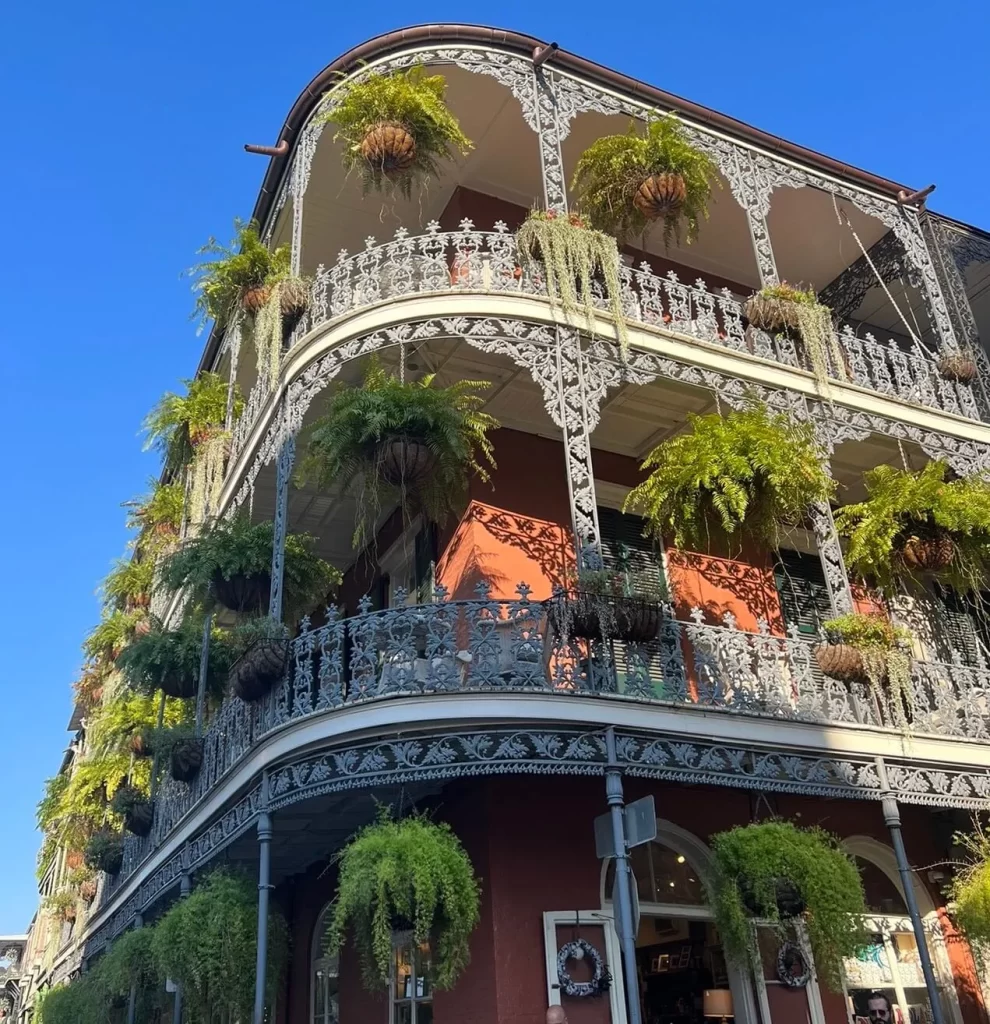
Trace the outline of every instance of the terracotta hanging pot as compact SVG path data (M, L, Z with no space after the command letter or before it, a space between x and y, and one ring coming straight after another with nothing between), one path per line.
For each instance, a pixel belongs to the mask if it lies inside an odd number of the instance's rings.
M681 174L665 172L651 175L640 182L633 196L633 202L638 211L649 220L655 220L677 212L683 204L687 195L686 182Z
M241 296L241 304L245 312L252 316L256 316L267 303L271 294L271 287L266 285L259 285L254 287L243 289Z
M407 171L416 159L416 144L415 139L405 126L397 122L380 122L372 127L365 135L360 145L360 152L365 161L373 168L387 175Z
M173 779L180 782L191 782L199 771L202 764L204 747L202 737L192 737L175 743L170 753L170 773Z
M938 368L942 377L949 381L964 384L971 384L976 378L978 374L978 368L975 360L971 353L963 350L951 350L941 353L938 362Z
M288 664L289 640L280 638L257 639L232 666L230 674L230 683L234 694L246 702L261 700L285 674Z
M414 488L421 484L433 471L437 460L427 445L417 440L406 438L394 438L383 442L379 446L376 460L381 478L390 485Z
M820 668L824 674L838 680L849 683L862 681L865 677L864 665L861 652L855 647L841 643L819 645L815 650L815 658Z
M955 543L949 535L942 533L929 537L910 536L904 543L901 549L901 554L905 565L912 569L931 572L938 572L949 566L955 555Z

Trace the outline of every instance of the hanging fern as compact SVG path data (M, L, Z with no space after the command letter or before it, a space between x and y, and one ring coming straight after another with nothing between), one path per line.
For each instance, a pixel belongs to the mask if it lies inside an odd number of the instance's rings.
M392 936L394 930L410 930L416 944L430 943L434 984L439 990L451 987L470 960L469 939L480 917L480 891L471 863L458 838L447 824L436 824L419 815L393 822L386 807L376 822L365 827L352 838L340 856L338 891L327 937L332 952L339 953L350 926L361 956L365 985L374 992L389 981L393 953Z
M390 183L408 200L414 181L440 176L440 161L453 159L457 154L465 155L474 147L445 103L446 81L442 75L426 76L422 67L417 66L406 71L389 74L374 73L354 84L343 84L329 94L331 106L320 118L336 125L334 140L344 143L343 164L348 171L357 168L362 174L363 192L381 191ZM391 131L387 140L377 139L371 134L382 129ZM393 153L383 147L383 140L398 147ZM402 131L395 138L395 128Z
M83 649L88 658L106 663L113 660L134 635L136 628L146 617L146 613L141 609L134 609L130 611L114 610L109 612L84 640Z
M551 305L559 303L567 319L581 312L594 331L595 311L593 284L596 274L601 276L614 321L621 352L625 358L628 346L628 332L622 305L618 249L614 238L602 232L591 229L578 214L558 215L553 211L531 211L517 233L517 247L523 267L534 266L544 275Z
M937 574L961 593L981 590L990 576L990 483L978 477L949 480L949 469L944 463L933 461L916 473L884 465L865 474L867 501L840 508L836 514L836 528L849 541L844 560L849 571L889 591L915 575L915 571L904 559L910 544L948 539L952 545L952 560Z
M181 482L164 483L157 480L151 480L149 494L124 503L124 507L128 509L127 524L128 529L139 531L139 536L135 546L151 560L176 541L185 513L185 488Z
M707 548L713 530L720 530L731 537L745 531L776 549L782 529L802 524L812 504L828 500L835 487L816 445L811 424L797 422L782 414L772 414L762 406L726 415L689 416L690 431L657 445L640 467L651 474L628 494L623 508L644 516L653 535L661 541L666 534L677 547Z
M471 474L489 482L488 467L494 468L493 445L487 433L499 426L496 420L482 410L483 400L477 392L491 386L485 381L459 381L445 389L432 386L436 375L430 374L418 381L405 383L385 370L376 358L370 359L361 387L339 386L329 399L323 416L307 430L299 476L300 482L312 481L319 487L335 486L346 492L359 478L358 510L353 541L356 548L365 541L380 512L383 491L398 492L400 498L411 499L430 520L440 522L465 500ZM390 486L382 479L382 465L389 443L410 440L427 446L435 464L425 480L408 488Z
M132 558L118 560L110 574L106 577L101 588L105 607L120 610L132 610L135 606L144 607L149 603L154 573L154 564L151 559Z
M690 243L697 238L701 219L707 219L713 184L722 187L714 165L708 156L688 141L682 123L673 115L654 115L641 135L636 123L632 121L626 134L607 136L597 140L580 156L572 184L581 206L595 225L624 241L628 236L646 233L656 213L662 221L664 244L668 246L673 238L681 239L682 223L687 222L686 241ZM649 212L642 203L637 205L637 193L650 178L677 177L676 198L665 210Z
M990 961L990 837L977 817L973 819L973 832L955 835L955 842L963 847L971 859L967 865L957 872L949 892L950 900L955 904L953 913L954 921L963 932L981 967L985 967Z

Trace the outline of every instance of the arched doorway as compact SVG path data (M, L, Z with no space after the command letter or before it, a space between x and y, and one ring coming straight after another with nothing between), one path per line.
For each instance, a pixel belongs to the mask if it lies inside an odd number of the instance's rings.
M727 990L731 993L735 1024L760 1024L751 978L724 957L714 926L714 915L708 906L703 883L711 868L710 849L693 834L669 822L658 819L656 840L630 850L630 863L635 878L634 911L641 1008L644 1024L675 1019L680 1024L696 1024L705 1021L703 1001L705 990ZM601 890L603 910L611 914L615 864L610 860L603 864Z

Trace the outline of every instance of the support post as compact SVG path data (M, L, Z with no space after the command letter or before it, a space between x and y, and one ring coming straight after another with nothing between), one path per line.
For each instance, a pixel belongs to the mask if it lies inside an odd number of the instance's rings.
M266 987L269 894L271 887L270 883L272 824L271 815L268 810L269 786L267 773L262 778L262 810L259 816L257 828L259 847L259 883L256 974L255 999L253 1017L253 1024L263 1024Z
M912 873L907 857L902 834L899 806L888 784L886 769L882 758L877 758L877 765L881 781L886 794L882 799L882 808L885 822L890 833L900 876L905 900L911 920L919 954L919 959L932 1012L933 1024L945 1024L936 981L922 921L914 894Z
M135 1024L136 1003L137 993L137 983L135 979L131 984L128 1001L127 1014L127 1024ZM136 914L134 924L135 929L139 929L143 927L143 916L140 914ZM936 1022L936 1024L941 1024L941 1022Z
M606 795L611 817L613 843L615 850L615 903L618 909L619 927L626 995L628 1024L641 1024L635 940L632 917L631 874L628 861L624 823L624 798L621 771L617 756L614 728L608 727L605 733L607 757L606 780Z
M158 786L159 755L157 748L160 745L156 743L152 759L149 799L154 804ZM164 690L160 697L157 720L157 732L159 737L163 728L166 697Z
M288 511L288 494L295 453L295 439L288 431L281 443L276 468L276 490L269 616L276 621L282 621L285 547Z
M208 613L205 618L200 663L195 715L195 734L197 738L202 736L206 685L207 680L212 623L212 613Z
M182 991L180 983L175 983L175 991L173 1005L172 1024L181 1024L182 1018ZM181 876L180 883L180 899L186 898L189 894L191 890L191 876L185 871Z

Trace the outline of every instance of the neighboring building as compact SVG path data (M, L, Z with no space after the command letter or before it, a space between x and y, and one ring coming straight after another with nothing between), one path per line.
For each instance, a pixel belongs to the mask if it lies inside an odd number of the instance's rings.
M28 935L0 936L0 1021L15 1022L18 1018L21 1003L20 994L20 985L25 973L26 950L28 939Z
M316 535L321 553L345 572L338 619L317 615L296 638L288 677L256 707L229 698L207 728L204 764L194 784L162 783L151 836L129 839L122 872L104 882L88 917L53 955L45 984L67 978L142 914L152 916L178 896L181 881L222 860L257 872L259 815L271 814L272 885L292 930L292 961L274 1018L286 1024L536 1024L559 995L555 964L559 945L580 934L605 951L615 982L609 999L565 1002L572 1022L626 1022L609 864L596 859L593 821L605 811L606 729L614 729L627 800L653 795L659 820L656 840L633 851L640 920L637 959L644 1021L695 1021L702 989L730 989L740 1024L839 1024L883 987L907 1024L933 1016L888 824L899 815L946 1023L986 1022L983 981L946 911L937 868L969 812L990 808L990 639L981 616L937 593L896 607L919 639L912 666L913 720L906 731L882 696L826 679L811 656L823 619L870 602L850 585L829 508L777 558L653 549L621 507L645 453L696 414L741 407L752 395L814 425L844 500L859 500L865 470L944 459L958 474L990 471L990 368L980 340L990 337L990 236L922 209L913 190L817 154L574 56L513 32L435 24L375 38L337 60L307 87L289 112L254 211L266 241L291 244L293 267L314 279L311 310L287 340L277 387L258 374L237 327L211 336L199 366L238 381L248 398L234 433L219 509L275 519L278 548L287 529ZM357 381L370 353L395 366L410 374L437 371L438 381L491 380L486 409L499 419L493 487L475 481L463 516L435 531L384 509L376 544L359 559L351 548L354 499L291 484L296 441L335 380ZM540 278L520 272L513 233L534 205L564 211L576 159L590 143L654 109L677 112L724 179L695 245L665 248L659 234L623 251L622 298L629 325L629 362L620 360L604 305L597 335L581 335L551 306ZM335 876L326 863L353 831L375 815L375 800L430 807L459 834L483 882L483 911L466 974L451 992L395 986L376 1000L363 993L354 964L329 962L320 943ZM873 960L848 964L845 996L779 984L771 961L751 974L719 963L702 887L712 833L773 813L822 825L839 835L862 868L876 936ZM339 144L313 118L335 78L420 64L446 76L448 103L476 148L411 200L362 197L360 182L341 171ZM605 561L669 583L674 611L655 642L572 656L548 627L542 606L573 565L576 550L600 550ZM844 363L823 394L799 345L746 326L741 303L763 284L780 280L811 284L838 317ZM940 375L938 353L974 346L979 372L972 384Z

